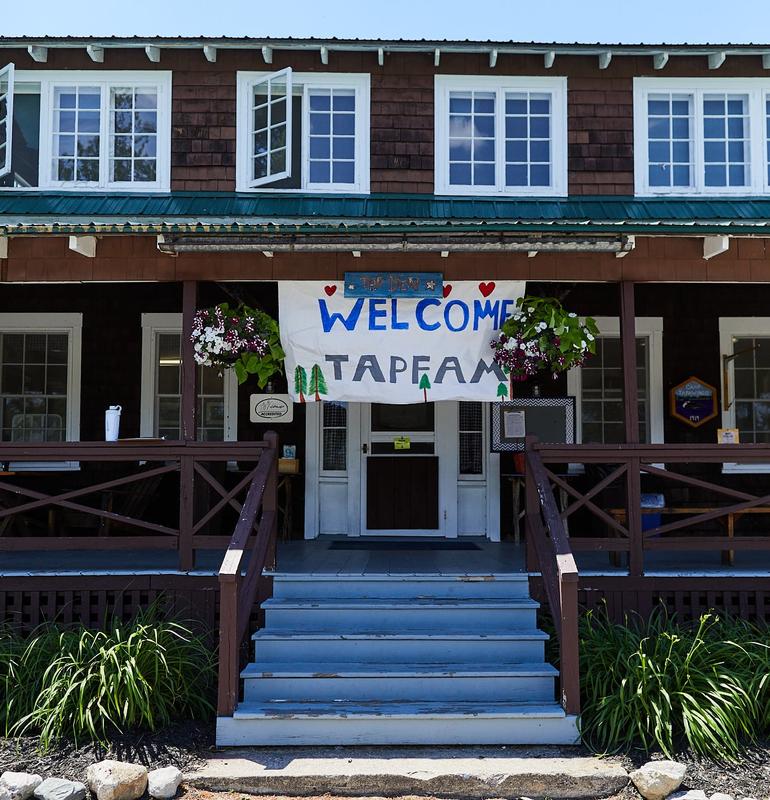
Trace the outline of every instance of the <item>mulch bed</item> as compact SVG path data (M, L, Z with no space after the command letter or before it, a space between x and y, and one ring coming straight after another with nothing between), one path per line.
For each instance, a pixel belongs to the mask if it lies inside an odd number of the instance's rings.
M157 732L139 732L113 737L108 748L90 742L77 745L69 741L62 741L45 753L39 750L39 740L35 737L26 737L18 739L0 739L0 771L25 771L40 774L44 777L52 776L83 781L87 767L106 758L143 764L151 769L173 765L185 772L202 765L204 760L214 746L214 726L210 723L185 722L175 724Z

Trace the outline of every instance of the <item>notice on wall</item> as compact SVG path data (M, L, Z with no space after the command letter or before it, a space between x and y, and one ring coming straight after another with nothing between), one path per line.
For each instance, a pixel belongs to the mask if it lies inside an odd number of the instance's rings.
M509 380L492 359L490 343L505 320L515 313L517 299L525 294L524 281L472 281L444 282L442 297L345 298L343 282L281 281L279 285L279 320L290 396L297 402L333 400L403 404L439 400L499 401Z
M526 435L526 424L525 411L508 411L503 414L504 422L504 436L506 439L519 438L524 438Z

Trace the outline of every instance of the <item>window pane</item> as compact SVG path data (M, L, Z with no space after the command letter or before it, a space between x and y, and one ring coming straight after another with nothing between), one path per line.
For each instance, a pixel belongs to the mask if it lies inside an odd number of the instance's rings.
M0 436L3 441L40 442L57 442L66 440L67 391L68 387L68 334L37 333L0 333L2 361L0 365Z
M496 182L495 159L495 92L467 91L469 92L449 92L449 125L450 143L449 166L449 185L474 186L494 186Z
M280 178L285 176L287 168L287 156L286 151L288 135L289 86L286 75L280 75L260 80L253 88L251 114L253 125L253 144L252 177L254 181L273 176Z
M770 357L770 337L741 337L733 339L734 368L735 424L739 428L741 443L754 443L767 442L770 431Z
M356 147L355 128L356 95L354 89L335 88L314 88L309 90L310 121L309 182L316 184L350 185L355 183L355 151Z
M597 338L597 351L581 369L581 408L582 438L584 443L621 443L624 439L623 404L623 383L620 338L615 336L602 336ZM637 336L636 341L637 369L639 397L639 433L641 442L649 441L649 409L648 405L650 372L649 357L649 343L647 337Z
M484 405L479 402L459 402L459 475L483 475L483 421L482 416Z
M687 187L691 185L691 169L694 149L691 141L693 97L689 95L662 93L649 94L647 99L648 165L648 182L651 187Z
M347 403L333 401L329 402L323 401L322 406L322 469L326 471L346 471L347 425Z
M156 181L157 173L158 91L156 87L125 87L111 89L110 96L111 151L109 173L111 182L142 183L152 183Z
M552 100L549 93L507 92L506 97L505 133L506 137L505 148L506 162L505 177L507 186L527 186L548 187L551 183L551 159L552 147L550 135L551 127L550 119Z
M705 94L703 100L704 168L704 180L707 187L743 187L749 184L748 138L749 134L748 115L748 95L714 94Z
M53 181L74 182L99 182L99 159L101 144L101 88L82 86L74 87L64 87L58 86L54 88L53 105L53 156L51 177Z

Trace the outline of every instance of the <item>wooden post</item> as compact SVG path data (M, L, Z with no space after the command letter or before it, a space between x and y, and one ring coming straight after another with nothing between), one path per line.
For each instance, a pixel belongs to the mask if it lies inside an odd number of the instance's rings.
M194 356L194 348L191 338L193 321L197 305L197 281L183 281L183 301L181 347L181 420L182 426L181 437L184 442L193 442L197 440L198 371ZM187 456L182 456L180 462L179 558L179 570L190 571L194 565L193 535L194 517L194 486L195 476L193 460Z
M623 280L620 284L620 323L623 384L625 443L632 444L639 444L639 427L635 311L635 283ZM641 487L640 462L638 458L629 462L626 479L627 491L627 519L630 538L629 571L631 575L638 576L643 574L643 547L641 523Z
M525 561L527 572L540 572L540 566L534 542L534 533L530 530L529 517L530 513L540 514L540 500L535 479L531 469L527 469L526 452L534 448L537 441L537 436L530 435L525 437L525 465L524 469L525 491L525 526L526 540Z
M623 382L625 437L626 443L639 443L639 427L635 317L635 286L633 282L623 280L620 284L620 323Z
M561 630L559 639L560 655L561 704L567 714L572 714L576 715L580 713L580 671L578 613L578 574L571 574L567 576L560 576L559 586L561 602Z
M265 486L262 502L263 513L267 511L276 512L266 559L266 566L274 570L276 564L277 528L277 510L278 454L279 438L277 432L268 430L262 438L272 450L272 465Z
M238 616L239 575L220 576L219 580L220 596L218 688L217 716L232 716L238 701L240 676L238 655L240 644L237 633L239 625Z
M197 306L197 281L183 281L183 311L182 315L181 368L182 387L181 396L182 436L183 441L197 441L197 399L198 393L197 380L198 372L194 357L194 346L191 339L193 320Z

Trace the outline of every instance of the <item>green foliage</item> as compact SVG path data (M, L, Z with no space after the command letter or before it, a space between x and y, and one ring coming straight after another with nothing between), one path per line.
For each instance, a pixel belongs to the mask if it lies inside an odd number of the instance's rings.
M587 317L583 319L573 312L568 312L556 298L527 297L517 299L517 310L502 325L498 339L492 343L496 363L515 380L523 380L545 370L557 374L583 364L587 357L596 352L596 337L599 332L594 319Z
M605 614L588 613L581 623L581 684L583 699L581 731L587 745L600 752L614 752L639 746L647 750L658 748L671 758L679 746L686 745L699 755L727 762L736 760L746 745L770 733L770 630L741 620L706 614L694 625L679 624L662 611L654 613L649 620L627 620L625 626L612 623Z
M156 729L180 718L208 718L213 712L212 702L216 676L215 657L207 641L180 622L161 620L155 608L140 613L129 623L114 621L102 631L91 631L82 626L60 627L53 624L41 626L25 639L6 628L0 630L0 685L5 701L0 708L0 731L9 736L38 734L43 750L60 738L87 739L104 742L110 734L134 728Z
M262 355L248 352L242 353L237 361L233 365L239 384L245 383L249 375L256 375L259 388L264 388L268 382L274 375L282 373L285 355L280 342L280 333L278 323L274 319L264 312L243 306L237 312L243 316L251 316L255 318L258 330L267 341L267 351Z

